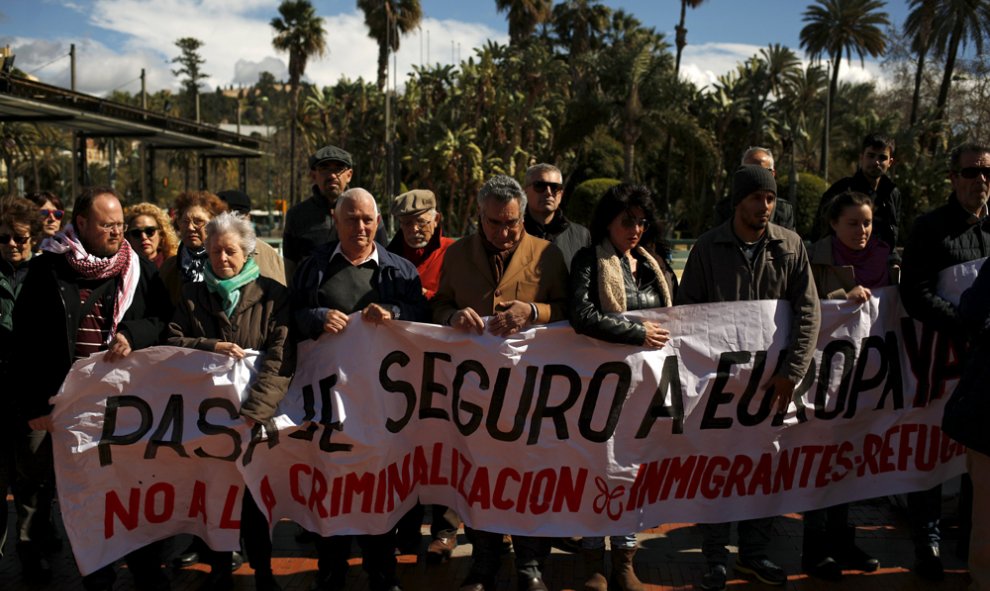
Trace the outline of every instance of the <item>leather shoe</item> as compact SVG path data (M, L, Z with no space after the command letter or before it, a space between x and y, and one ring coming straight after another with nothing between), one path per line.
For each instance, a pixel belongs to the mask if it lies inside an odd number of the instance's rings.
M176 568L181 568L191 566L200 562L200 557L198 552L193 551L191 552L184 552L175 557L173 561L173 566Z
M916 551L915 573L924 580L931 581L942 581L944 578L944 567L940 555L940 549L936 546L927 546Z
M453 551L457 546L457 540L456 535L448 537L438 537L433 539L428 546L426 558L428 563L433 564L439 564L450 559Z
M469 575L461 585L458 591L496 591L496 582L494 578L488 579L480 579L473 575Z
M481 583L465 583L459 587L459 591L485 591L485 586Z
M549 591L548 588L541 577L533 577L528 579L520 579L518 587L519 591Z
M243 555L239 552L234 551L236 552L232 552L231 570L232 572L237 570L243 565L244 561Z

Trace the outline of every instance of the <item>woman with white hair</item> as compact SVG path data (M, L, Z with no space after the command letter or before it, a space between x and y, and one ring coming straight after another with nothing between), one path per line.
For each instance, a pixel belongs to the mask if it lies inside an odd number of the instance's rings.
M239 413L251 425L258 422L271 427L277 406L286 393L294 366L294 354L288 336L289 310L287 289L274 280L260 275L257 263L248 255L255 250L256 237L248 219L224 211L207 222L205 244L209 263L204 270L204 281L185 283L170 329L169 345L199 349L242 359L247 348L264 353L264 359ZM256 504L249 491L245 491L241 520L242 534L251 565L255 572L256 590L280 590L272 574L271 565L272 548L267 520ZM225 552L210 552L207 561L211 566L211 574L201 588L216 591L232 588L231 555Z

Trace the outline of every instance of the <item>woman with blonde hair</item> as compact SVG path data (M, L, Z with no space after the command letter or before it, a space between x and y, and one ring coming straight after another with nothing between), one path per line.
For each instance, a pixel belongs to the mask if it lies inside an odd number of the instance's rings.
M144 202L128 207L125 211L126 237L133 250L143 257L152 261L160 269L165 260L175 255L178 248L178 240L167 213L154 204Z

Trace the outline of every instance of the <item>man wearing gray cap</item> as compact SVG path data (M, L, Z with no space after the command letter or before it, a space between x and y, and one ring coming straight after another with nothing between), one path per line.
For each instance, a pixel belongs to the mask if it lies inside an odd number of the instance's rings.
M353 160L350 153L336 146L326 145L309 157L310 175L313 184L311 197L291 207L286 215L283 237L283 256L294 265L299 264L316 246L337 240L332 214L337 198L347 189L353 174ZM383 229L380 225L374 239L383 245L387 239Z
M791 303L792 318L786 356L779 370L763 388L772 390L778 411L786 409L796 386L807 372L816 347L820 321L819 301L807 254L801 238L795 233L770 222L775 205L777 188L773 174L762 166L744 164L734 172L731 199L735 210L732 218L699 237L691 251L675 301L679 304L782 299ZM766 553L770 539L773 517L739 521L739 555L735 565L735 571L771 585L784 585L787 579L784 570L769 559ZM726 588L726 566L731 523L699 524L703 534L702 552L709 568L698 587L706 591L718 591Z
M440 271L446 249L456 241L442 235L441 222L443 217L437 210L437 199L432 191L419 189L410 191L394 197L391 212L398 222L399 229L386 249L405 258L417 267L423 287L424 296L429 300L433 297L439 284Z

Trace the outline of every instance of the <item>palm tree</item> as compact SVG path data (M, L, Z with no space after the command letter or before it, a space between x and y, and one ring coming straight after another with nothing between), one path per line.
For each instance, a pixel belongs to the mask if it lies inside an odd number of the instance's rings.
M935 26L932 33L932 46L938 55L946 60L933 119L938 128L944 115L959 48L971 40L977 49L977 54L982 54L984 39L990 32L990 0L941 0L936 2L934 20ZM935 143L934 139L930 150L934 153Z
M680 19L678 24L675 28L676 34L675 42L676 48L675 71L675 76L679 75L679 71L683 49L687 44L687 30L685 26L686 16L686 11L689 7L693 9L697 8L706 0L681 0L681 4Z
M931 37L934 26L936 0L910 0L911 11L904 24L904 33L911 37L911 48L918 56L910 115L910 123L912 127L916 124L920 105L920 91L926 57L931 45Z
M326 36L322 17L317 16L313 5L307 0L283 0L278 9L281 16L273 18L270 24L276 33L272 43L275 49L289 54L289 80L291 95L290 154L290 202L295 203L298 199L296 182L297 176L296 132L299 106L299 83L305 71L308 59L312 56L322 56L327 53Z
M828 146L830 122L835 95L837 91L840 61L844 53L849 61L855 52L863 63L866 55L879 58L885 51L888 44L882 28L889 26L888 13L881 11L886 3L882 0L815 0L816 4L809 6L803 15L803 21L807 23L800 33L800 45L818 62L822 56L828 56L833 67L827 109L820 168L823 176L827 181L829 150Z
M537 26L548 21L551 15L552 0L496 0L496 5L499 12L507 12L507 18L509 25L510 45L517 45L531 38Z
M386 83L389 53L398 50L400 46L400 36L416 28L422 17L422 12L419 0L357 0L357 6L365 13L365 23L369 30L369 36L377 41L379 48L377 82L378 91L382 91Z

